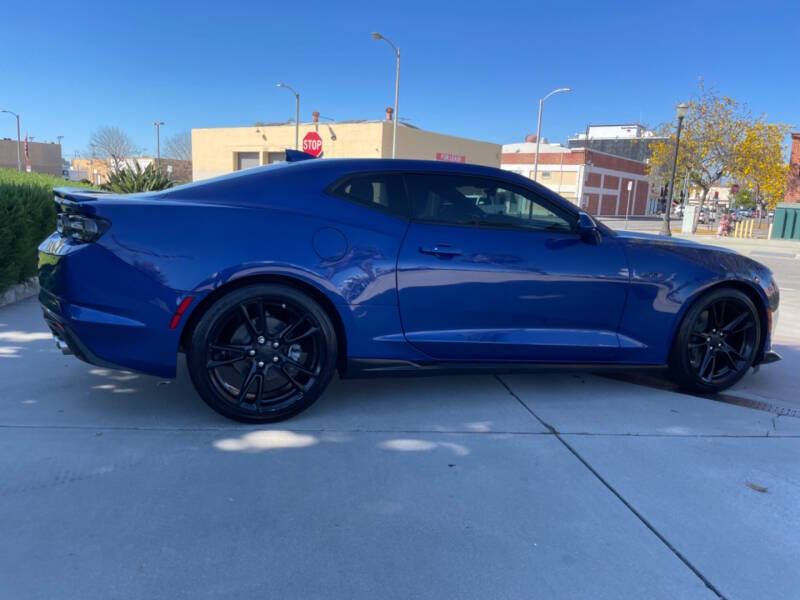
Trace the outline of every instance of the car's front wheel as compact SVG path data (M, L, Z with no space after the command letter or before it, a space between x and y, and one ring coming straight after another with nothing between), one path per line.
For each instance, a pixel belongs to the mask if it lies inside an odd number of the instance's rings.
M336 333L330 318L316 301L294 287L278 284L256 284L237 289L217 300L200 318L193 330L187 350L187 364L195 388L207 404L222 415L242 422L255 423L277 422L292 417L309 407L322 393L332 377L336 366L337 346Z
M704 393L716 393L733 385L743 377L755 360L761 339L761 325L756 307L747 295L738 290L725 288L708 293L696 301L689 309L683 320L674 342L670 367L675 379L687 390Z

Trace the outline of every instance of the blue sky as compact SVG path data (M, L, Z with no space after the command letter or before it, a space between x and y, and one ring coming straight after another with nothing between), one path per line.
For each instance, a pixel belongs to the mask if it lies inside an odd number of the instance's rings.
M543 136L561 142L590 123L642 122L654 125L672 117L674 104L696 92L698 77L776 121L800 125L800 43L797 32L800 12L799 0L748 2L730 1L526 2L270 2L228 1L50 2L17 2L3 9L0 25L4 49L0 56L0 106L21 113L23 132L45 141L64 134L64 156L87 147L90 132L99 125L118 125L149 153L155 152L154 119L166 121L161 138L196 127L247 125L257 121L283 121L294 115L293 97L274 85L282 79L301 92L301 120L309 121L312 109L335 119L380 118L394 99L394 58L388 45L370 39L370 31L379 30L402 48L400 115L423 128L502 143L519 141L536 127L537 99L554 87L571 86L575 91L552 98L546 105ZM10 115L0 115L0 137L15 137L15 125Z

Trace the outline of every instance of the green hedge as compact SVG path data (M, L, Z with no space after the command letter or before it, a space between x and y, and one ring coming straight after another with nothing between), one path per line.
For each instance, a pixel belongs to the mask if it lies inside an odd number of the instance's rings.
M65 186L90 187L86 185L72 182L53 176L35 173L20 173L15 170L0 169L0 293L17 283L21 283L37 274L37 248L40 242L55 230L56 206L53 199L52 188Z

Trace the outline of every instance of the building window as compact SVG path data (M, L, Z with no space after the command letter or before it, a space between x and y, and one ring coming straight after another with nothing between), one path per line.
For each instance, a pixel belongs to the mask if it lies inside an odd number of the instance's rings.
M236 170L244 170L259 166L259 152L236 152Z

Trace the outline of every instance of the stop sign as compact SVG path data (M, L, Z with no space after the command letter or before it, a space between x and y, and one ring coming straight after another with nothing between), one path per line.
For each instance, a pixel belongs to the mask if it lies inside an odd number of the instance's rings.
M302 148L303 151L317 158L322 152L322 146L323 142L318 133L311 131L306 134L303 139Z

